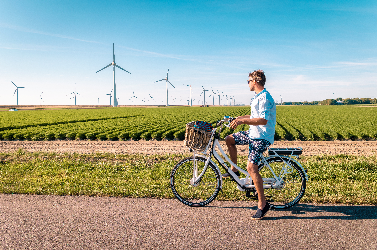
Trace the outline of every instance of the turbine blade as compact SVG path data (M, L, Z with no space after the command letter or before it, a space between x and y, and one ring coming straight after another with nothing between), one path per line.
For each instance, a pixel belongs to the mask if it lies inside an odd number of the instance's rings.
M170 81L166 81L169 83L175 88L175 87Z
M130 72L129 72L117 65L114 65L117 67L122 70L123 70L128 73L131 74Z
M112 63L110 63L110 64L101 69L96 72L97 73L106 68L112 65Z
M12 84L13 84L17 87L12 81L11 80Z
M154 82L165 81L166 81L166 79L163 79L159 80Z

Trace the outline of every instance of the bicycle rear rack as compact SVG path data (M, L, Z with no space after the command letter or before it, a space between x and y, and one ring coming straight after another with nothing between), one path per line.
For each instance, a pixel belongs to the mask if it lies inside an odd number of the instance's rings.
M271 156L283 155L298 156L302 154L302 148L269 148L268 150L268 154Z

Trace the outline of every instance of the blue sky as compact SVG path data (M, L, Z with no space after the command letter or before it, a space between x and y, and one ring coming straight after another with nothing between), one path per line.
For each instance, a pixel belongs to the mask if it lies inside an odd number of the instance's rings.
M203 104L202 88L206 88L206 104L213 104L213 94L218 105L218 97L210 91L221 94L221 104L227 104L226 96L235 99L235 104L248 104L252 95L246 82L249 72L258 69L265 70L267 78L266 87L276 101L311 101L332 98L377 98L377 1L262 1L118 1L0 0L0 105L16 105L16 99L14 83L25 88L19 90L19 105L69 105L74 103L72 92L77 92L77 105L109 105L109 94L113 88L113 73L110 67L98 73L94 73L112 62L112 43L115 43L116 63L132 74L116 69L117 96L119 105L166 104L166 88L164 82L154 82L165 77L169 68L169 80L176 88L169 86L169 104L186 105L190 92L188 85L192 86L193 105Z

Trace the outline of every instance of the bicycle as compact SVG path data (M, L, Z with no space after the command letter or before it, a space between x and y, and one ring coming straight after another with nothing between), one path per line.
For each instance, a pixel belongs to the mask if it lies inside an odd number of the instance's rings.
M249 173L232 162L222 149L219 140L221 131L224 125L229 127L230 123L234 118L226 116L218 122L215 127L208 132L194 127L195 122L191 122L186 125L186 135L185 143L195 155L179 161L173 169L170 176L170 186L176 198L184 204L193 207L201 207L206 205L213 201L222 189L222 182L220 167L212 160L212 156L223 169L231 175L231 180L235 182L239 190L245 192L247 197L256 197L256 190ZM302 154L302 148L267 148L268 156L263 155L258 165L260 173L263 178L266 199L270 202L272 209L286 209L298 203L305 193L306 185L308 178L307 172L296 159ZM232 165L240 171L242 177L244 175L247 177L241 179L234 173L230 167ZM217 153L216 149L220 150L221 156ZM229 166L225 163L228 162Z

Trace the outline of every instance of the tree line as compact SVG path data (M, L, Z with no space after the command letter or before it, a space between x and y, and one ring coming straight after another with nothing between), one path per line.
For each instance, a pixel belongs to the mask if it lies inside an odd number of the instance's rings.
M302 102L286 102L278 103L277 105L325 105L345 105L364 104L377 104L377 98L372 98L374 99L368 98L352 98L354 99L348 98L345 99L339 98L335 99L328 99L320 101L314 101L310 102L306 101Z

